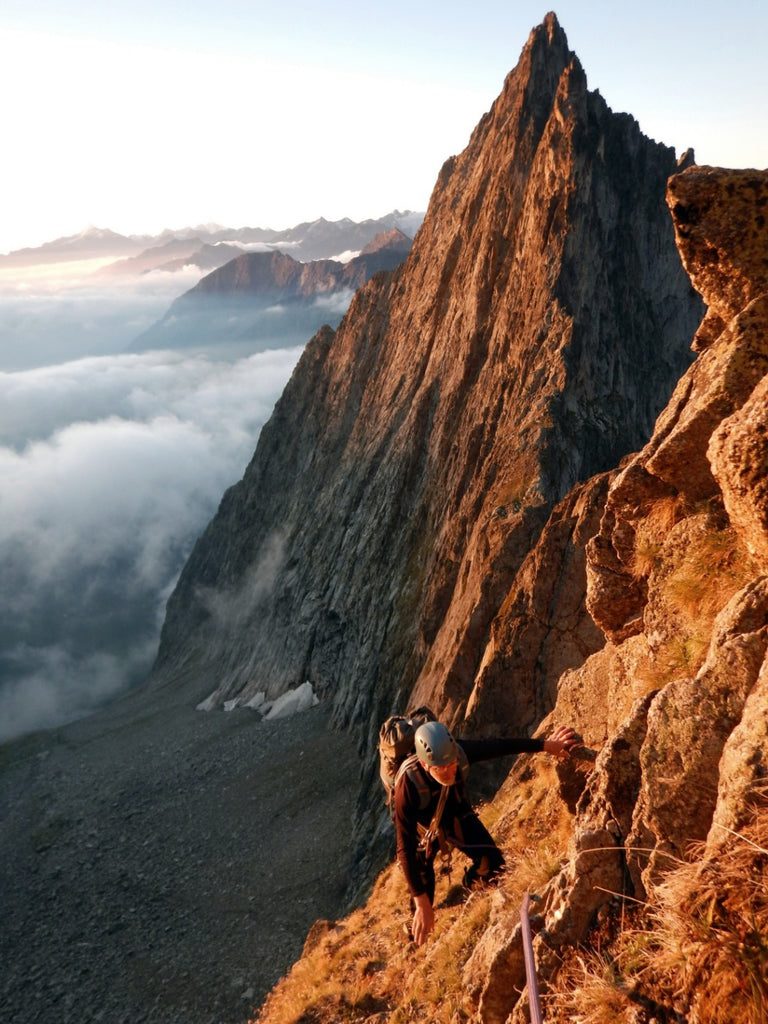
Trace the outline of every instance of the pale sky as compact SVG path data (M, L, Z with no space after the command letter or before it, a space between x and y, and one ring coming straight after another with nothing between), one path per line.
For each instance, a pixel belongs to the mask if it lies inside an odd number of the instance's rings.
M768 167L768 4L763 0L732 0L727 4L690 0L648 0L637 5L605 0L563 0L555 6L523 0L334 0L130 0L3 0L0 10L0 93L3 97L0 252L41 243L95 225L131 235L216 221L227 226L289 227L303 220L378 217L394 209L425 210L443 160L464 148L476 123L498 95L532 28L553 8L589 79L614 110L632 113L646 134L681 151L693 145L698 163L735 167Z

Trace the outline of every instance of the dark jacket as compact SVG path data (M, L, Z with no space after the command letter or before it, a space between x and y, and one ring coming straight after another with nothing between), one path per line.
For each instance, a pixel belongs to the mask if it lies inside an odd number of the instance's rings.
M428 828L435 813L441 788L440 784L419 765L415 770L419 772L422 786L427 786L431 794L428 804L422 808L419 790L407 772L400 776L395 787L394 807L397 838L397 857L405 876L411 895L416 896L426 891L418 865L417 854L419 841L418 824ZM515 754L529 752L542 752L545 742L540 739L520 738L507 739L461 740L460 745L466 754L469 764ZM468 801L464 787L460 784L451 786L441 820L450 836L450 823L457 819L461 820L465 815L474 813Z

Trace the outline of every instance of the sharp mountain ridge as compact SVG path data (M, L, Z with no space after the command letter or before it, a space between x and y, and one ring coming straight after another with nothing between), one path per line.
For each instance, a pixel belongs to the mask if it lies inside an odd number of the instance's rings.
M539 535L553 506L578 481L610 468L643 443L692 355L688 345L704 310L682 267L664 200L666 180L678 168L674 150L646 139L631 116L612 113L599 94L588 91L583 71L554 15L534 31L497 101L480 122L463 153L445 162L410 254L398 270L379 275L359 290L337 330L323 329L310 341L241 481L225 494L218 513L196 545L168 605L153 682L189 686L195 695L244 700L265 688L270 698L309 679L323 700L332 701L338 724L353 725L371 740L378 717L416 692L460 727L468 716L477 730L501 719L518 729L531 729L552 703L546 682L526 683L526 700L508 696L503 707L479 707L472 694L494 624L515 574ZM599 642L596 629L576 630L562 666L581 661Z

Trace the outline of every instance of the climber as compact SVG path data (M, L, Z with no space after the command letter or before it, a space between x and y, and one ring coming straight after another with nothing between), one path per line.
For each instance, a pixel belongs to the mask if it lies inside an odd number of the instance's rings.
M446 727L436 720L420 725L414 736L415 753L402 764L395 782L394 811L397 840L397 859L404 873L410 894L413 917L410 933L415 943L422 944L433 930L435 881L434 860L438 852L448 853L451 848L457 848L471 859L471 864L464 873L463 887L469 889L476 883L486 883L498 875L505 865L503 855L471 807L464 784L469 766L475 762L519 753L544 751L568 759L571 751L579 742L573 729L563 726L558 727L549 739L493 739L456 741Z

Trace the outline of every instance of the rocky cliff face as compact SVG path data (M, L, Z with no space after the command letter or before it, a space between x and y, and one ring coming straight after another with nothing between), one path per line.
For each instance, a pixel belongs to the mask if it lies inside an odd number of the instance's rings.
M501 94L460 156L446 161L408 260L394 273L380 275L359 291L337 331L323 330L309 343L241 482L225 494L217 515L199 541L169 602L153 682L191 687L192 695L245 700L261 689L271 697L308 679L334 705L337 723L356 726L369 741L379 717L394 705L424 698L458 727L531 729L553 705L556 673L579 665L605 642L578 597L553 634L552 609L565 580L583 570L583 539L598 528L590 490L603 493L607 477L561 507L545 530L557 555L543 574L534 549L553 508L578 483L612 467L643 443L690 358L690 341L703 309L680 264L664 195L667 178L677 169L673 150L644 138L632 117L612 113L598 94L593 93L553 14L532 35Z
M765 779L765 707L744 717L747 701L758 691L768 638L768 603L766 599L766 420L765 387L768 376L768 278L765 260L768 238L763 210L768 199L768 173L693 168L671 180L668 195L683 261L709 308L694 342L702 354L679 383L648 444L622 469L611 486L598 533L587 545L588 607L609 640L613 655L634 666L637 683L652 694L633 713L647 723L638 779L640 790L628 838L653 854L630 857L637 888L652 880L666 853L684 854L686 840L707 838L713 819L736 829L747 822L756 780ZM735 767L730 743L737 743L746 761Z
M766 687L768 636L766 382L768 378L768 280L766 276L768 173L693 167L670 180L668 192L681 257L709 308L694 341L700 357L682 378L646 445L608 478L577 489L562 506L568 509L580 496L600 526L585 543L587 608L607 639L605 647L558 677L554 717L572 722L598 755L593 768L560 767L560 791L572 810L570 845L564 868L544 890L537 955L543 982L553 987L566 947L587 942L597 914L624 894L653 906L692 860L695 886L705 892L716 863L748 847L741 835L768 824L768 709ZM766 996L763 966L752 997L736 994L722 1017L716 1005L725 987L749 988L750 958L760 956L760 931L744 933L719 969L710 955L707 974L696 977L685 971L708 943L730 941L726 920L707 924L692 905L683 911L688 950L660 985L655 971L623 988L633 996L620 1020L647 1020L630 1014L630 1005L645 1006L659 1019L753 1021ZM501 926L510 908L498 906L489 930L465 968L484 1024L505 1021L512 1007L506 993L525 984L519 928ZM753 921L768 907L764 860L736 879L720 880L713 900L722 907L744 898ZM567 621L572 597L557 609L554 619ZM525 1020L522 1006L509 1020Z
M512 637L507 657L522 663L526 643L542 653L553 713L540 726L570 721L585 739L579 760L553 765L540 758L519 758L487 812L508 860L508 874L495 891L474 893L459 907L438 889L438 927L425 953L402 947L397 934L408 917L398 866L382 875L364 909L342 922L315 926L300 961L266 1001L259 1022L407 1019L484 1024L521 1024L530 1019L519 908L525 890L539 893L533 924L536 967L547 1020L553 1023L618 1021L629 1024L751 1024L764 1018L768 997L764 952L768 913L768 463L768 278L766 274L768 173L693 167L670 179L667 195L681 255L709 310L695 337L698 359L682 377L645 446L615 469L576 486L554 510L518 574L494 626L487 663L499 656L498 636ZM591 619L606 641L574 667L555 649L574 632L585 594Z

